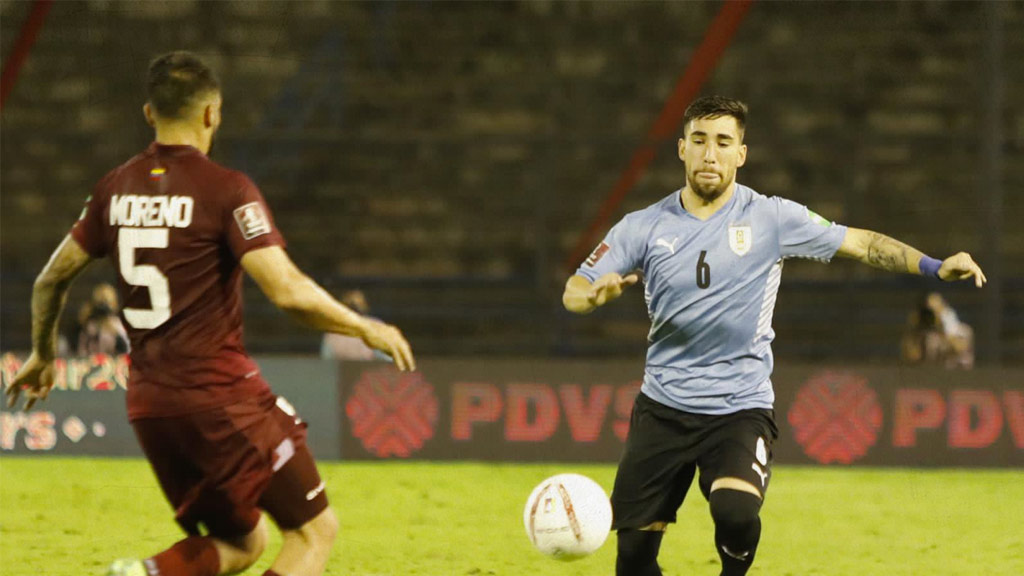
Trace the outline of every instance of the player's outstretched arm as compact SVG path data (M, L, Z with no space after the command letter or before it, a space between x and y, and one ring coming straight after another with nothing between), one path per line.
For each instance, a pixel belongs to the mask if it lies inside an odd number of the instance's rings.
M636 273L623 276L613 272L602 276L592 283L585 277L578 275L574 275L567 281L563 296L563 305L568 311L580 314L588 314L598 307L619 297L625 288L638 282L639 277Z
M415 370L415 362L410 346L400 331L394 326L361 315L341 304L310 278L300 271L284 250L278 245L249 251L241 259L242 266L271 301L279 308L287 312L305 325L321 331L338 333L360 337L368 346L390 355L400 370Z
M67 235L34 282L31 302L32 316L32 352L10 384L6 392L9 407L14 406L21 392L25 392L26 401L25 410L30 409L37 400L46 398L53 384L53 363L56 353L58 320L66 302L67 294L74 279L93 260L71 237Z
M845 238L836 255L857 260L874 267L889 271L923 275L933 275L945 281L963 280L972 278L979 289L987 280L979 265L966 252L960 252L941 261L930 258L918 250L888 236L876 232L850 227L847 231Z

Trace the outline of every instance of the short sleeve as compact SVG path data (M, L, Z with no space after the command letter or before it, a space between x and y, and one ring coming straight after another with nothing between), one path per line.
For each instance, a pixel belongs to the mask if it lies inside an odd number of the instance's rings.
M251 250L272 246L284 246L285 242L274 221L271 212L258 188L248 177L239 174L238 182L239 186L236 190L228 207L226 218L227 240L233 255L238 259Z
M609 273L614 272L624 275L642 267L642 262L644 245L643 236L638 228L635 215L629 214L612 228L604 239L593 251L577 270L576 274L585 277L592 283L602 276Z
M785 258L798 257L828 261L833 257L843 242L848 227L830 222L801 204L776 197L772 199L777 203L779 219L779 240L781 256Z
M104 205L107 195L103 193L105 178L94 189L92 194L86 198L85 205L77 221L70 230L70 235L83 250L93 258L102 258L107 254L108 248L105 238L105 230L103 224L105 210Z

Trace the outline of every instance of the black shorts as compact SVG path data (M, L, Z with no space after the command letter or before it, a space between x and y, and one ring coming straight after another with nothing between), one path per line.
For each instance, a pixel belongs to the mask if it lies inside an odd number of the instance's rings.
M660 404L642 393L637 396L632 412L630 428L611 497L614 516L613 529L640 528L656 522L675 522L677 510L683 502L698 468L700 472L699 486L705 498L709 496L712 483L718 478L733 477L748 481L759 489L763 498L770 479L772 459L772 445L778 434L773 411L766 409L749 409L726 415L709 415L688 413Z

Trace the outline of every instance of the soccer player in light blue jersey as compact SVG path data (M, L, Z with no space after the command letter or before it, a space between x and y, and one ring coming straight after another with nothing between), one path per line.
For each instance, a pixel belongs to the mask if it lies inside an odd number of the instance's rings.
M661 576L657 557L664 531L674 520L696 473L700 471L699 486L710 506L723 576L744 576L753 562L761 530L759 512L771 475L772 443L778 436L772 408L772 317L784 261L792 257L827 261L838 254L884 270L936 277L945 281L972 279L979 288L987 279L970 255L962 252L940 261L883 234L831 223L802 205L779 197L767 197L735 182L736 170L745 163L747 148L743 142L747 108L741 101L716 96L697 99L684 113L684 135L678 142L678 155L685 165L686 186L645 209L625 215L566 283L563 302L567 310L583 315L619 297L626 288L642 280L651 324L643 386L632 411L631 426L613 489L614 529L618 531L617 576Z

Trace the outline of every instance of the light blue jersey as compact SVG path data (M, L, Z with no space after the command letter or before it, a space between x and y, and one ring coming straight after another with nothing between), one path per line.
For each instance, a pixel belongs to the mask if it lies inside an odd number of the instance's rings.
M775 336L771 323L784 260L793 256L827 261L838 251L847 228L827 221L800 204L777 197L768 198L738 183L733 195L721 209L703 222L683 209L679 190L645 209L628 214L617 224L576 273L592 282L609 271L624 275L636 270L642 271L645 297L651 324L642 393L661 403L690 413L724 414L752 408L773 408L774 393L770 379L773 366L771 343Z

